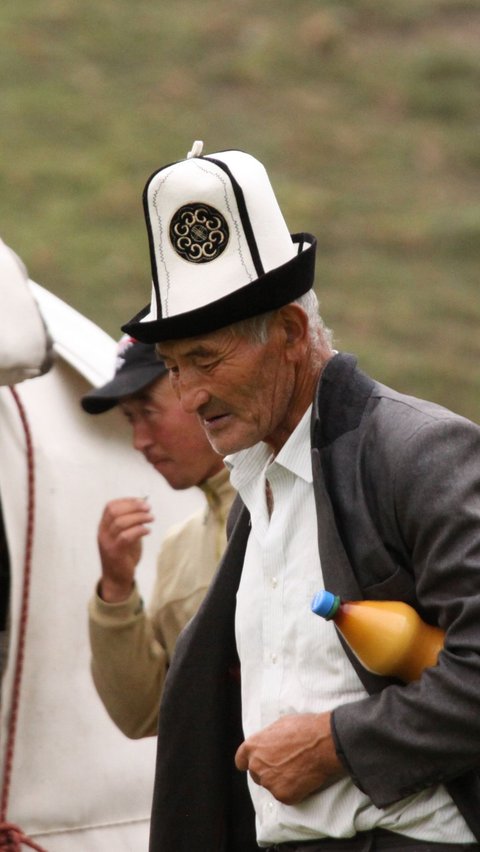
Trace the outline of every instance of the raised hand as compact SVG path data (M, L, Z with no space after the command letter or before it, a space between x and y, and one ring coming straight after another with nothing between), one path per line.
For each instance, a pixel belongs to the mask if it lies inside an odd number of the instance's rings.
M100 587L100 596L107 602L120 602L129 597L132 587L135 571L141 556L141 539L150 532L149 525L154 519L146 499L136 498L121 498L110 501L105 507L99 526L97 538L102 567L102 577Z

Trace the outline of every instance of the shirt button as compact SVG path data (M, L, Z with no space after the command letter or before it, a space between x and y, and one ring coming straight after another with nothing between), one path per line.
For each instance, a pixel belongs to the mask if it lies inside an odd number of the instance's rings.
M277 661L277 654L275 653L271 653L271 661L274 665Z
M278 580L276 577L272 577L271 580L271 584L272 588L276 588L278 584Z

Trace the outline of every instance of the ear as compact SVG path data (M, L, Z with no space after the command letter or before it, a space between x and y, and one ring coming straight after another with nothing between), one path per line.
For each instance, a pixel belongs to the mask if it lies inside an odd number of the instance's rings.
M281 321L286 343L285 351L286 355L289 360L295 361L307 351L309 338L308 331L308 318L306 312L298 305L293 302L279 309L279 317Z

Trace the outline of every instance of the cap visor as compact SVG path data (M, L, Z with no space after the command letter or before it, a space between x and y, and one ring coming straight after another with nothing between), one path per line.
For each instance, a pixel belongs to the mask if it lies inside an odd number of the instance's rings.
M162 362L157 364L141 365L136 369L132 367L123 373L119 372L110 382L99 388L92 390L82 397L81 406L88 414L99 414L107 411L114 407L124 398L139 392L156 380L165 375L167 371Z

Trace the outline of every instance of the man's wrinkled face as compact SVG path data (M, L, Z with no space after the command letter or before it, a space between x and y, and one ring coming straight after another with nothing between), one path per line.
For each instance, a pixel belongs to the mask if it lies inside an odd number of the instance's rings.
M223 468L223 461L213 449L199 424L196 416L186 412L171 387L167 376L163 376L140 393L126 398L120 404L120 408L132 427L134 447L143 454L149 463L160 473L174 489L182 489L198 485Z
M291 366L284 357L285 337L279 323L272 323L267 343L258 343L238 334L232 326L200 337L158 343L157 348L168 369L172 386L186 411L197 416L213 448L222 456L251 446L260 441L268 441L275 449L283 444L283 428L288 416L288 405L293 389L294 378Z

